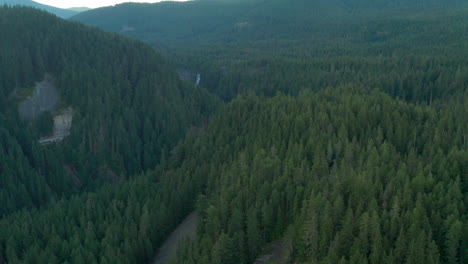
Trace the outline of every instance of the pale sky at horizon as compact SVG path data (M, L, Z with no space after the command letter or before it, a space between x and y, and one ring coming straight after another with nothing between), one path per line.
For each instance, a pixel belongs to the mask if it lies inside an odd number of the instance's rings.
M57 7L61 8L80 7L85 7L94 8L106 6L110 6L121 3L128 2L144 2L151 3L160 2L164 0L32 0L39 3ZM186 0L170 0L173 1L188 1Z

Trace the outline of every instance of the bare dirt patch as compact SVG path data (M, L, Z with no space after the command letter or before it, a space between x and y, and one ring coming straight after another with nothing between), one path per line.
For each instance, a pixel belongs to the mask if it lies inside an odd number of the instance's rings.
M55 82L52 76L46 74L44 78L41 82L37 82L33 92L30 96L19 104L18 109L19 112L22 117L27 120L33 120L37 118L41 113L49 111L50 112L54 112L58 103L59 103L60 99L59 93Z
M53 135L49 137L42 138L38 141L42 145L46 145L62 141L65 138L69 135L70 135L70 131L72 126L73 116L73 109L70 107L64 110L63 110L56 114L53 118L54 120Z
M154 264L166 264L170 263L171 259L175 257L178 243L183 239L188 237L189 238L194 238L196 232L197 220L197 215L193 212L184 220L166 240L163 244L158 250L155 259Z
M60 112L56 115L54 117L54 126L53 130L54 136L66 136L70 134L71 127L72 125L73 115L73 111L71 107L68 108Z
M276 241L268 245L265 250L267 251L267 253L262 255L258 258L257 258L253 264L284 264L288 263L289 259L289 244L287 240L286 239L283 239Z

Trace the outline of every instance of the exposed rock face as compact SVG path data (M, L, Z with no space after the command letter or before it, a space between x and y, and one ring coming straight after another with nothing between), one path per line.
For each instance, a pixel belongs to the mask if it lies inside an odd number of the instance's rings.
M33 94L19 104L18 110L22 118L29 121L34 121L41 113L46 112L52 113L54 121L53 134L51 137L40 138L39 143L44 145L61 141L70 134L71 126L72 128L73 110L70 106L66 109L57 111L57 106L60 100L60 96L55 81L51 75L45 75L44 79L36 84Z
M56 115L54 117L54 126L53 130L54 136L66 136L70 134L70 130L72 125L73 115L73 111L71 107L69 107L69 108L60 112Z
M18 110L22 118L31 121L35 119L42 113L47 111L54 112L58 103L60 99L59 93L51 75L46 75L43 81L37 83L34 91L32 95L27 99L19 104Z
M67 109L63 110L56 114L53 118L54 120L53 135L49 137L42 138L38 141L41 145L45 145L62 141L65 138L70 134L70 132L72 125L73 115L73 111L71 107Z

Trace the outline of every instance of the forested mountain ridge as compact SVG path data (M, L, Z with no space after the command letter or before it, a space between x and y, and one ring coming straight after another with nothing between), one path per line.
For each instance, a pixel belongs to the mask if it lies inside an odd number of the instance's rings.
M468 10L464 1L410 0L383 1L375 0L292 1L200 0L188 3L126 4L97 10L99 21L110 21L122 33L141 38L155 46L180 69L201 74L200 88L178 80L173 67L141 42L83 26L74 22L64 22L42 12L24 8L0 9L0 45L0 130L0 202L6 205L0 208L0 263L150 263L163 241L182 219L195 211L198 221L196 238L180 242L175 263L227 264L258 263L257 258L272 251L267 245L281 240L284 261L277 264L304 263L325 264L428 264L437 263L460 264L468 261L467 238L468 116L468 37ZM40 147L36 141L44 131L50 131L50 114L29 123L18 117L17 102L29 94L34 83L43 79L45 73L53 76L60 92L60 108L74 107L72 134L63 143ZM203 86L227 102L223 107ZM143 26L132 27L127 18Z
M41 9L54 14L60 17L64 18L68 18L77 14L82 11L67 9L63 9L38 3L34 1L30 0L0 0L0 5L17 6L26 6Z
M467 1L457 0L390 1L324 0L307 1L303 0L256 0L226 1L196 0L185 2L164 2L151 4L135 3L127 3L109 7L99 8L78 14L70 19L102 28L108 31L118 32L146 40L152 44L164 46L181 45L183 40L190 44L211 41L229 43L248 40L305 38L322 32L321 27L328 28L334 26L347 27L349 23L354 24L373 18L397 14L446 10L468 7ZM346 27L336 32L346 32Z
M167 64L148 46L140 42L57 18L45 12L26 7L1 7L0 12L0 71L2 75L0 82L0 124L1 141L0 200L3 205L0 211L0 215L11 212L19 208L44 205L49 201L81 191L94 189L106 182L115 182L155 167L159 161L161 154L165 155L185 134L189 128L202 129L209 115L218 106L218 100L203 89L192 86L179 80L173 69ZM42 80L47 73L55 79L61 98L58 109L72 107L74 112L71 134L63 143L44 147L38 145L41 127L51 125L48 118L52 113L44 112L45 118L40 118L30 124L19 117L16 110L20 95L27 94L34 87L34 83Z
M144 40L159 50L179 68L201 73L201 84L213 93L228 101L238 94L253 90L259 94L272 96L279 90L288 94L296 94L303 88L315 90L330 86L334 87L349 83L370 86L409 101L430 103L434 99L466 91L466 66L465 59L468 48L468 4L464 1L393 1L387 6L388 1L293 1L276 0L272 1L193 1L184 3L128 4L94 10L80 14L72 19ZM434 85L443 81L444 85Z

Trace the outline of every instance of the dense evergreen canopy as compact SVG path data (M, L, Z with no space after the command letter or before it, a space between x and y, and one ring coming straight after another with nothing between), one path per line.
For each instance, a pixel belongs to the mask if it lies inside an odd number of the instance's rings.
M290 259L323 263L462 263L467 257L462 247L463 229L467 219L464 194L467 190L461 178L467 175L468 156L466 139L468 108L462 100L451 100L452 107L418 106L393 99L386 95L355 87L344 87L337 89L328 89L317 94L303 93L297 98L280 95L268 100L252 96L237 99L219 113L206 133L197 139L189 139L174 150L172 158L162 164L156 172L116 186L107 186L96 192L58 203L45 210L15 214L0 222L3 254L8 263L31 263L44 258L49 263L132 263L149 261L155 248L176 220L191 211L195 200L201 223L196 241L183 245L176 263L248 263L254 259L264 243L287 236Z
M46 13L31 8L1 7L0 12L0 71L2 75L0 82L0 125L1 141L0 200L1 204L0 215L24 206L41 205L46 201L81 190L91 190L105 182L115 181L119 178L127 178L154 167L159 161L161 151L169 151L190 127L203 127L208 115L218 106L217 100L203 89L181 82L172 69L148 46L139 42L70 22L66 22ZM17 102L23 99L20 95L30 93L36 81L42 80L45 74L50 74L55 79L61 94L61 107L72 107L75 111L71 135L62 144L40 148L37 143L40 127L29 125L18 116L16 109Z
M296 98L277 96L268 100L250 96L236 100L220 114L219 118L201 141L199 156L213 162L197 166L208 173L201 173L205 188L198 200L197 208L202 219L196 240L183 246L176 263L252 263L264 243L286 237L288 259L306 263L463 263L468 257L462 246L463 230L466 226L466 187L461 180L468 172L468 160L466 138L468 109L465 101L451 101L453 108L418 106L389 98L389 96L354 87L346 86L338 89L328 89L317 94L303 93Z
M417 1L340 0L326 1L201 0L183 3L125 4L86 12L73 19L139 38L156 47L164 56L157 55L148 45L132 39L63 20L30 8L0 8L0 197L0 263L149 263L164 240L183 218L195 210L199 220L195 239L181 241L174 263L252 263L263 253L269 253L271 244L279 240L286 263L353 263L458 264L468 262L467 242L468 114L468 11L466 1L421 0ZM60 108L74 107L72 134L60 143L40 147L37 138L50 134L53 113L45 113L32 122L21 119L17 104L31 93L35 84L47 74L53 77L61 95ZM202 74L201 88L179 79L174 68Z
M93 10L79 14L72 19L144 40L163 52L178 67L201 73L202 77L201 84L225 100L230 100L240 93L253 90L260 94L271 96L280 91L290 94L296 94L303 89L319 90L325 87L354 83L379 89L404 100L430 102L434 99L456 93L466 93L466 71L468 12L466 1L425 0L421 1L304 1L300 0L292 1L281 0L267 1L199 1L181 3L171 2L152 4L126 4Z

